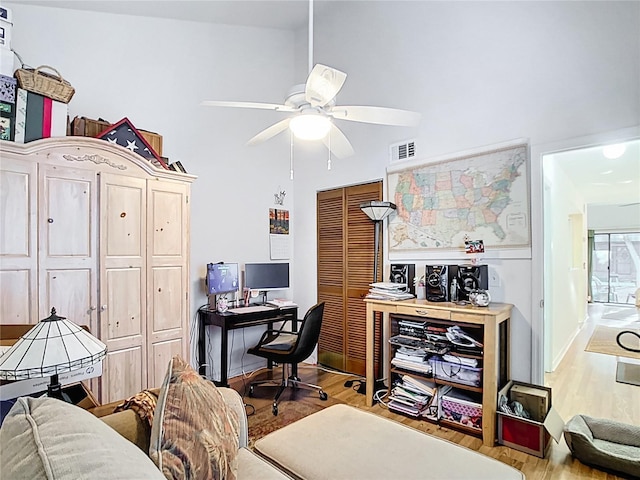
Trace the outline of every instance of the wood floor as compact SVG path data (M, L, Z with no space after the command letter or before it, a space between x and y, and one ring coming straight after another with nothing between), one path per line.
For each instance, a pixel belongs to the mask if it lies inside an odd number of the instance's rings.
M553 405L566 422L574 415L580 413L596 417L616 419L627 423L640 424L640 387L615 382L616 357L583 351L596 323L619 327L640 323L637 310L605 309L601 304L589 308L590 316L555 372L547 375L545 383L553 389L552 394ZM555 479L603 479L612 480L625 478L585 466L572 457L563 439L557 444L553 442L549 453L544 460L503 446L484 447L480 439L424 421L415 420L389 411L381 403L366 408L364 395L358 393L352 388L344 386L345 381L356 377L335 372L324 371L314 366L300 365L299 375L303 381L321 385L329 396L353 406L408 425L414 428L459 444L500 460L522 471L528 480ZM232 387L243 394L245 386L252 380L271 374L262 370L250 378L236 377L230 381ZM245 398L246 403L262 405L269 402L270 391L265 391L265 398ZM280 375L276 368L274 375Z

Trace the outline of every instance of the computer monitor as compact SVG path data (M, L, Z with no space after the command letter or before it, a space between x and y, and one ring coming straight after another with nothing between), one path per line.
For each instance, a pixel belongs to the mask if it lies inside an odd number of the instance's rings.
M218 295L227 293L236 292L239 288L239 278L238 263L209 263L207 266L207 275L206 279L208 295Z
M262 291L273 290L279 290L289 288L289 263L245 263L245 288Z

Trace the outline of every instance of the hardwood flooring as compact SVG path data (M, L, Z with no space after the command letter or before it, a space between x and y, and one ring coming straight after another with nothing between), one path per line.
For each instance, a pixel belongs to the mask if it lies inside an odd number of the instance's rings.
M565 421L579 413L604 418L610 418L633 424L640 424L640 387L615 382L616 358L608 355L585 352L584 348L596 324L622 327L640 322L636 309L623 310L596 305L589 308L590 316L555 372L547 374L545 383L553 389L552 394L553 405ZM511 465L525 473L527 480L599 479L614 480L625 478L585 466L572 457L563 439L557 444L553 442L547 457L543 459L503 446L484 447L480 439L424 421L417 420L391 412L380 404L366 408L364 395L357 393L354 388L344 386L345 380L358 378L338 372L327 371L311 365L299 365L299 375L302 380L320 385L330 397L356 407L410 426L427 433L467 447ZM236 377L230 381L232 387L243 394L250 381L267 377L272 373L262 369L250 378ZM246 402L257 408L270 403L272 390L256 390L255 398L244 397ZM273 375L279 378L280 371L274 368ZM315 396L312 391L305 394Z

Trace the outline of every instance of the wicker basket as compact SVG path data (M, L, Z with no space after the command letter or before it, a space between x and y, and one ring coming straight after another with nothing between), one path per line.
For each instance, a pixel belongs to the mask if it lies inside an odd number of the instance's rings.
M75 92L73 86L61 76L59 72L53 67L42 65L35 69L25 68L21 68L15 71L15 76L17 79L19 87L25 90L39 94L64 103L69 103ZM41 69L51 69L56 75L48 73L42 72Z

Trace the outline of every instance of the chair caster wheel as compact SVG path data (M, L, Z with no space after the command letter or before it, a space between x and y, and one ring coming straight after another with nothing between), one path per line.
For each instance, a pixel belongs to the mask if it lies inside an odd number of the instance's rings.
M254 386L252 386L254 385L250 386L248 394L249 397L253 397L254 391Z
M320 391L319 394L321 400L326 401L328 398L328 396L326 392L322 391Z
M272 408L272 412L274 416L277 416L278 414L278 407L275 403Z

